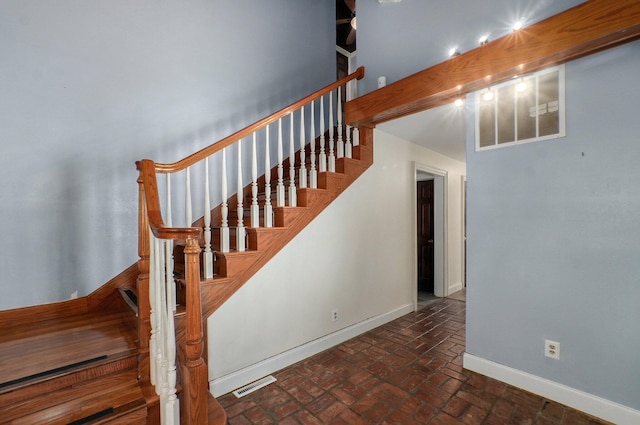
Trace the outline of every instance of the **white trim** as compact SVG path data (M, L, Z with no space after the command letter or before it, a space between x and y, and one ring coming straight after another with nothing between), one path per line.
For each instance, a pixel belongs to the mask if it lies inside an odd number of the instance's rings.
M461 272L461 284L463 289L467 286L466 277L466 224L465 220L466 216L466 175L462 175L461 178L461 227L460 225L461 233L461 251L460 256L461 260L460 264Z
M356 51L352 52L350 52L343 48L337 45L336 46L336 51L340 53L344 56L348 58L350 60L357 55L357 52ZM350 74L352 72L354 71L351 69L349 69Z
M346 57L348 61L348 74L355 72L355 59L357 55L357 51L350 52L340 46L336 45L336 52ZM357 80L352 80L347 83L346 96L346 101L351 100L357 97Z
M464 287L462 282L456 282L455 284L451 284L449 287L449 291L448 295L454 294L455 293L463 289L463 287Z
M265 376L275 372L364 333L414 311L414 304L405 304L391 311L368 319L284 352L239 370L209 381L210 391L214 397L218 397Z
M437 279L434 283L434 295L441 297L445 297L449 295L448 280L448 216L448 194L449 190L448 181L448 171L422 163L414 162L414 166L412 172L412 221L414 228L412 241L413 259L412 275L414 300L415 307L417 310L417 232L416 228L417 224L417 197L416 186L417 176L419 172L426 173L442 179L442 223L441 242L440 239L440 231L435 230L434 245L435 249L440 251L442 261L441 265L434 261L434 268L442 267L442 280ZM434 183L434 197L439 196L435 189L436 185Z
M613 423L620 425L631 425L640 424L640 411L631 408L583 391L543 378L466 353L463 354L463 367L467 369L501 381L552 400Z

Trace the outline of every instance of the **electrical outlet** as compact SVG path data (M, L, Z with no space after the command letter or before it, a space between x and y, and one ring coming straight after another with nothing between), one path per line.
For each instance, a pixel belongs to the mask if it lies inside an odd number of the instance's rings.
M558 360L560 359L560 343L555 341L545 340L545 356L551 358Z
M331 313L331 321L333 322L337 322L338 320L338 311L337 309L333 309Z

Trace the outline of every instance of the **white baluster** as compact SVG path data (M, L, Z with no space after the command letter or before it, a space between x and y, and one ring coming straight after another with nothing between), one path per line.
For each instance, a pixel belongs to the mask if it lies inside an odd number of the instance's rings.
M335 164L334 141L334 130L333 111L332 96L332 92L329 92L329 129L328 127L329 133L329 148L328 167L328 171L335 172Z
M345 157L348 158L352 158L352 153L351 132L351 126L347 125L346 124L346 129L345 134L346 132L345 151Z
M167 302L171 309L175 312L176 306L176 287L175 283L173 279L173 275L174 265L172 252L173 250L173 242L169 240L170 241L164 241L164 245L165 251L164 255L165 261L165 274L167 293L166 291Z
M176 395L176 386L177 378L175 361L176 357L175 327L174 322L175 304L174 300L168 299L167 298L165 308L166 319L165 350L163 361L164 365L165 375L163 390L164 402L163 406L165 423L170 425L179 424L179 407ZM166 283L165 291L169 299L175 286L173 279L173 268L168 265L165 273ZM172 240L164 241L165 247L165 252L171 252L173 248Z
M297 207L297 196L295 182L295 156L294 135L293 112L291 112L289 116L290 118L290 129L289 133L290 137L289 148L289 159L290 163L289 172L289 180L290 178L288 194L289 198L289 207Z
M230 251L230 240L228 223L227 182L226 159L226 148L222 148L222 159L221 194L222 199L221 212L220 244L220 252L226 253Z
M251 213L251 222L250 226L254 228L259 227L259 213L258 196L257 173L257 157L256 138L256 134L254 131L252 141L252 184L251 188L252 194L252 200L250 209Z
M167 173L167 200L169 207L167 211L166 225L170 227L173 226L171 207L171 186L170 175L171 174ZM167 250L165 245L165 252L162 257L163 263L173 271L174 265L172 252ZM189 201L185 204L190 206L190 189L189 168L186 168L187 174L186 173L187 195L186 199ZM170 299L175 300L176 298L176 288L174 284L170 292Z
M327 159L325 151L325 128L324 113L325 115L324 106L324 96L320 96L320 141L319 164L319 172L327 172Z
M270 157L269 128L269 124L266 127L265 154L265 194L264 217L264 227L273 227L273 211L271 201L271 172Z
M280 118L278 122L278 147L277 151L278 159L277 172L278 176L278 180L276 188L277 202L276 206L281 207L285 206L285 192L283 180L283 150L282 127L282 119Z
M158 268L158 279L155 283L157 288L157 303L159 314L159 335L160 335L158 360L159 382L157 386L156 391L160 397L160 405L164 406L164 395L166 390L167 364L165 356L166 350L166 340L167 336L166 325L166 319L167 315L166 306L166 288L164 283L166 278L165 271L165 265L164 250L165 246L162 240L156 239L156 246L158 257L158 261L156 264Z
M173 240L165 240L165 257L166 261L165 268L165 273L167 292L167 303L172 313L176 311L175 284L173 277L174 266L173 263Z
M305 138L304 115L304 106L301 107L300 128L300 147L301 145L300 154L299 181L299 188L307 188L307 175L305 161L305 151L306 143Z
M245 236L246 236L243 218L244 213L243 208L243 203L242 166L242 150L241 148L242 144L240 139L237 144L238 145L237 166L237 192L236 196L237 202L237 213L238 219L237 219L236 242L236 249L239 253L245 251Z
M343 131L342 124L342 116L341 93L341 87L338 87L337 104L337 139L336 146L337 150L336 155L338 159L344 157Z
M185 185L186 183L185 200L185 218L186 226L189 227L193 224L192 215L191 187L190 170L190 166L185 169L186 174Z
M173 348L168 350L171 355L172 351L174 355L169 357L169 364L167 372L168 373L167 380L167 390L165 398L165 403L163 407L165 412L165 423L168 425L180 425L180 418L179 401L176 395L177 391L176 387L177 375L175 361L175 342L174 341Z
M171 176L168 172L166 175L166 207L167 205L166 213L166 217L165 221L169 226L172 221L172 214L171 191Z
M153 263L154 271L154 279L150 283L154 288L154 297L156 330L155 334L156 338L155 346L156 350L154 359L155 365L156 381L155 385L156 393L160 396L164 383L163 358L164 324L163 294L162 285L163 278L162 255L161 241L154 237L153 244L153 253L154 259Z
M207 157L204 162L205 168L205 183L204 206L204 251L203 255L204 269L204 275L205 279L212 279L214 274L213 259L213 254L211 246L211 212L210 191L209 182L210 178L209 171L209 158Z
M311 188L317 188L317 179L316 158L315 147L316 143L315 138L315 122L314 113L315 115L314 106L314 101L312 101L311 104L310 132L310 160L311 164L309 174L309 184Z
M353 127L353 146L359 146L359 128L357 127Z
M156 264L157 259L156 246L156 239L151 231L149 231L150 236L149 240L150 254L149 283L150 318L151 333L150 338L150 382L157 389L158 377L157 361L158 351L158 341L159 337L158 332L158 310L156 294L157 269Z

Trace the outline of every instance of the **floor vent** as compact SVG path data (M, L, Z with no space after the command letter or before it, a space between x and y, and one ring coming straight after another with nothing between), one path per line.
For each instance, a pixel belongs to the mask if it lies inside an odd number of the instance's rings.
M238 398L242 397L253 392L270 384L276 381L276 378L271 375L269 375L245 386L233 391L233 394Z

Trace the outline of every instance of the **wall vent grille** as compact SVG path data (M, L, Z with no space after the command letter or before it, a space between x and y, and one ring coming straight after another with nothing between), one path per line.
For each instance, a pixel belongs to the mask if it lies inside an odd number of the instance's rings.
M276 381L276 378L271 375L269 375L245 386L233 391L233 394L238 398L242 397L264 387Z

